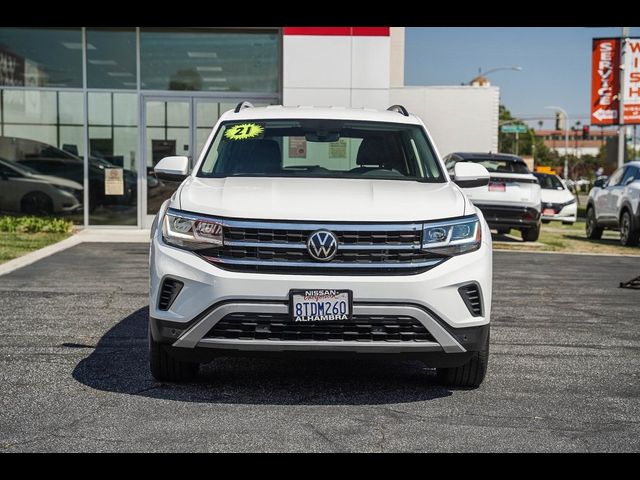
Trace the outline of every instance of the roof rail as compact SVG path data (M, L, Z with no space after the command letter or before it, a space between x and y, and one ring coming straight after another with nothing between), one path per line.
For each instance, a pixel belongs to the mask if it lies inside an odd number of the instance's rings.
M235 108L234 113L236 113L240 112L241 109L246 108L252 108L254 107L251 103L247 101L243 101L243 102L238 103L236 107Z
M391 106L386 110L390 111L394 111L408 117L409 115L408 111L407 110L404 106L396 104Z

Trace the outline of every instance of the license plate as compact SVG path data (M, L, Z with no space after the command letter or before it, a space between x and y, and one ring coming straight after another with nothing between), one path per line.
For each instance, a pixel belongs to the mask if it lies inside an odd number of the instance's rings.
M555 210L552 208L545 208L543 211L543 215L555 215Z
M325 322L350 320L352 315L352 291L348 290L339 290L327 289L325 290L294 290L290 291L290 317L293 322Z
M488 186L488 190L490 191L494 191L505 192L506 190L506 185L503 183L489 183Z

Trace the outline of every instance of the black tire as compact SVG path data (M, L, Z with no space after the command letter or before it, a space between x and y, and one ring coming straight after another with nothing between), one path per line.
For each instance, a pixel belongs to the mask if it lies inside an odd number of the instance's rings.
M500 227L502 228L497 228L497 233L500 234L507 234L509 233L511 229L510 228Z
M446 386L460 388L478 388L485 378L488 366L489 354L489 336L488 334L484 349L474 353L471 359L465 364L459 367L441 368L436 368L436 375L439 383Z
M522 236L522 239L527 242L534 242L538 240L540 232L540 227L541 226L537 225L535 226L527 229L523 229L521 232Z
M570 226L574 224L576 222L564 222L563 220L562 225L565 225Z
M597 227L595 212L592 206L587 209L585 228L585 232L588 239L596 240L601 239L604 229L603 227Z
M550 220L541 220L542 224L549 224L550 222Z
M199 364L194 362L187 362L175 359L163 347L163 345L153 340L151 333L149 331L149 358L151 374L157 380L163 382L182 382L192 380L198 376Z
M21 212L29 215L48 216L53 213L53 200L46 194L39 191L35 191L27 194L21 199Z
M620 221L620 241L621 245L626 246L634 246L638 245L640 238L640 229L636 228L635 230L632 220L631 215L626 209L622 214Z

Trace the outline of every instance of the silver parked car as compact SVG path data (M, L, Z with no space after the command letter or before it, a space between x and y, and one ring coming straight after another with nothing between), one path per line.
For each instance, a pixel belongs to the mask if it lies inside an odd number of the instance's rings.
M640 161L632 161L619 168L607 179L598 179L589 193L587 209L586 236L591 239L600 239L604 229L620 230L620 241L622 245L629 246L637 245L640 239Z
M82 209L83 186L74 181L59 177L39 174L30 168L8 160L0 159L0 210L35 215L47 215L63 213L72 213Z

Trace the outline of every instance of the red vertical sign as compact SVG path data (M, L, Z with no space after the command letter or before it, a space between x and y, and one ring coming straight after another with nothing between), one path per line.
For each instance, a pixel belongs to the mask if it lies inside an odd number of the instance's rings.
M640 39L634 38L632 39L627 39L625 43L623 59L624 68L623 72L624 76L623 86L624 90L623 99L623 124L640 124Z
M592 50L592 81L591 104L591 125L618 125L619 109L620 71L620 42L618 38L608 38L606 39L594 39Z

